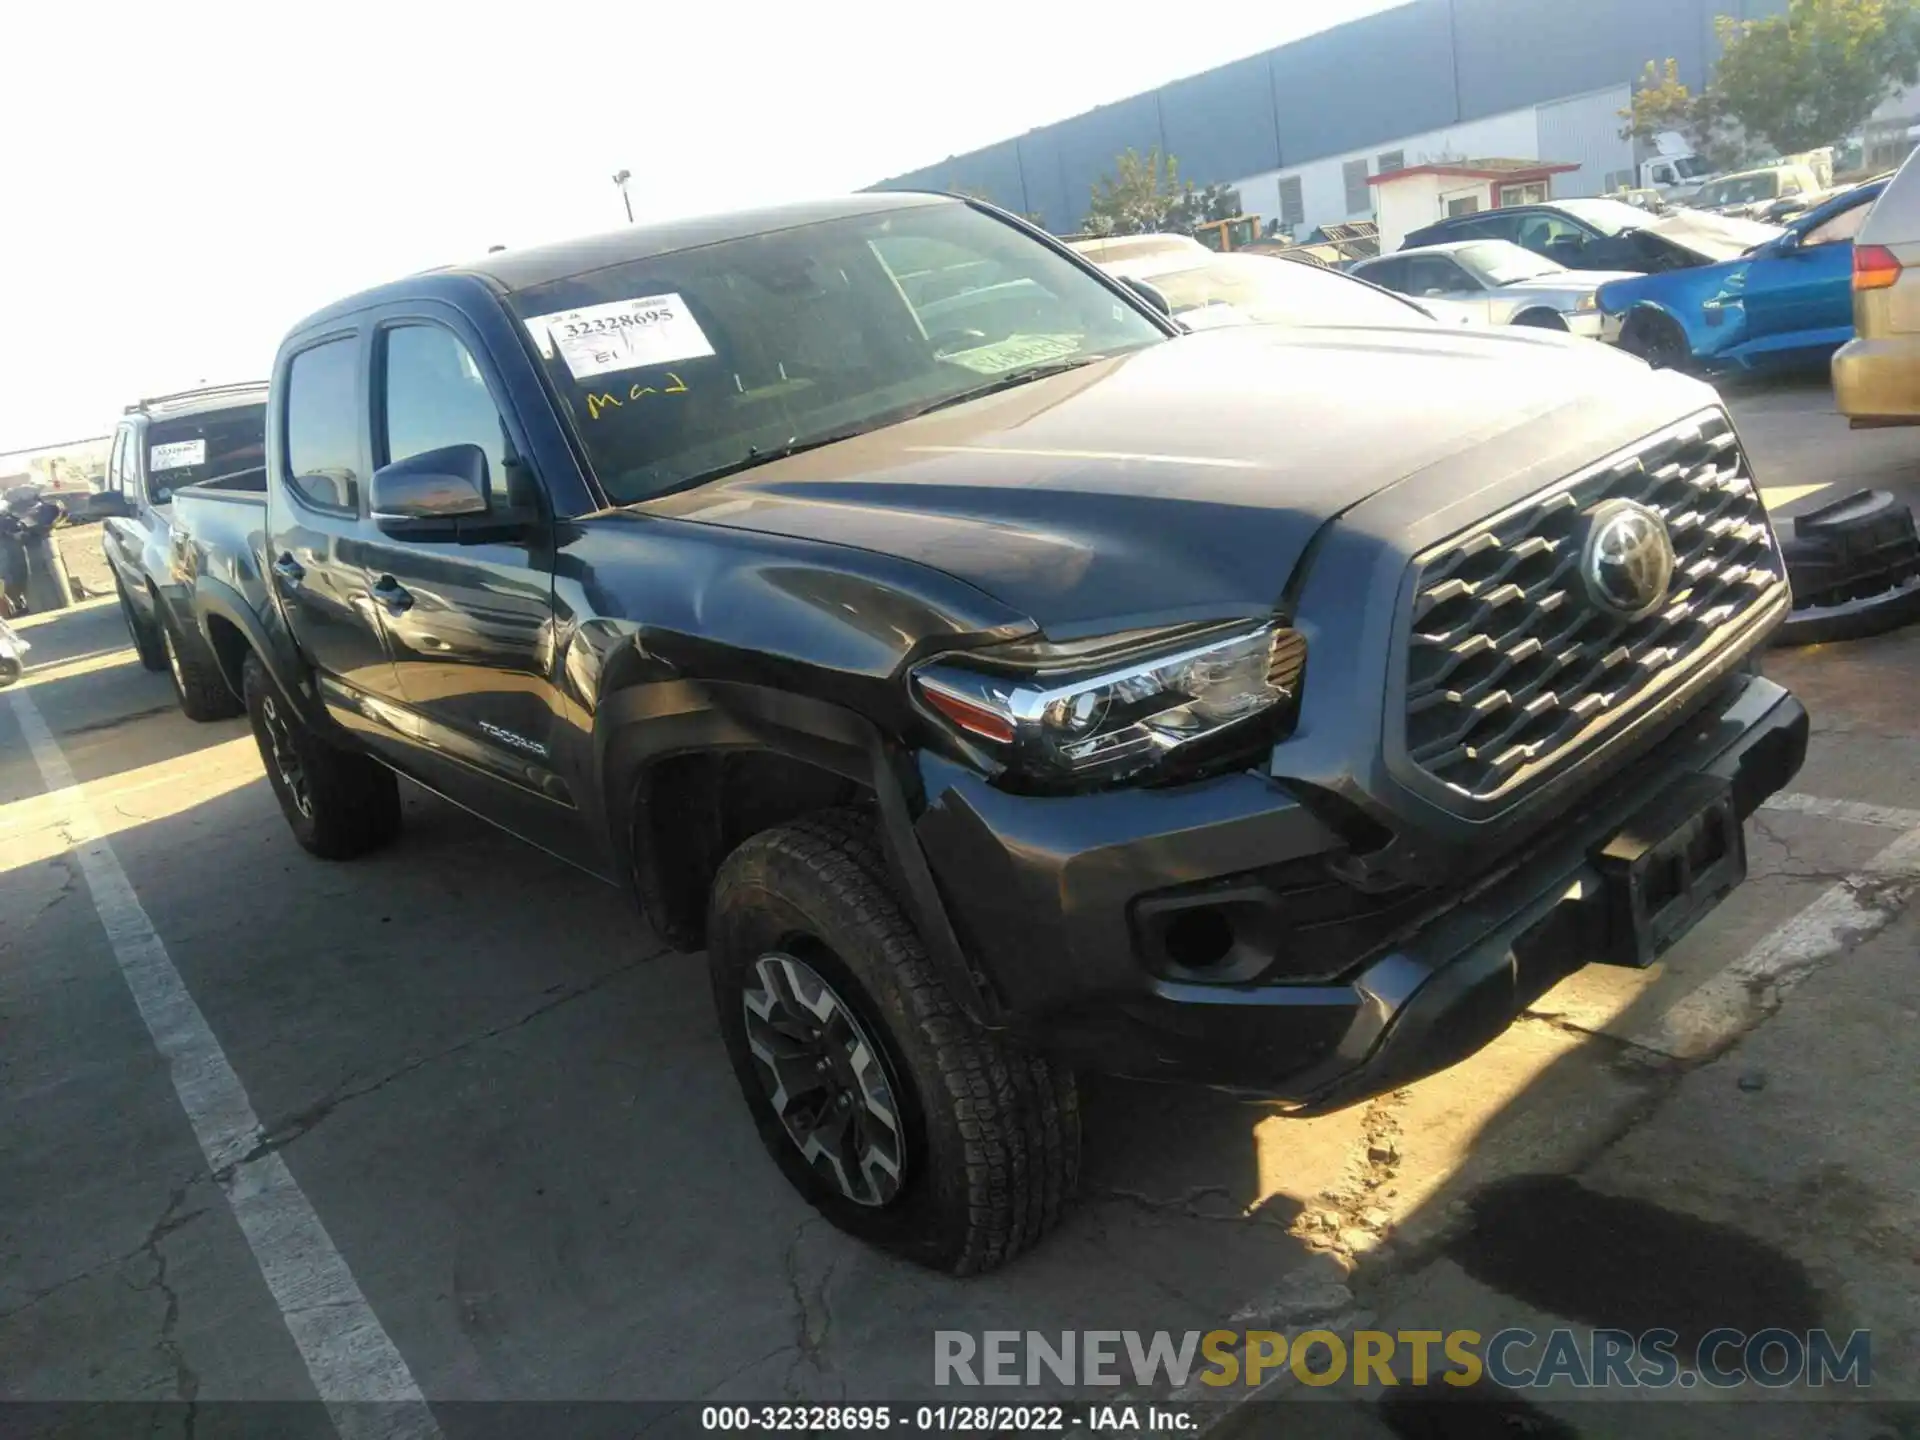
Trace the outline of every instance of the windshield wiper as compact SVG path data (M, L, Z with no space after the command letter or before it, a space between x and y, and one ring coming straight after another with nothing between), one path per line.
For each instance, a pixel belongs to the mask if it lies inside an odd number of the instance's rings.
M699 486L758 466L857 437L877 427L873 423L850 425L804 438L794 437L783 443L764 447L750 446L739 459L687 476L658 491L648 498Z
M982 397L1017 387L1035 380L1076 369L1106 358L1103 354L1093 354L1044 362L1004 372L985 383L930 403L902 418L911 418L949 408Z

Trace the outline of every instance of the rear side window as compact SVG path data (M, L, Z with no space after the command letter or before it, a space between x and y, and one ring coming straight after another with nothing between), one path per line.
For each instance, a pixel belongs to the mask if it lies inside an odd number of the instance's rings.
M152 421L144 437L147 485L151 504L166 504L174 490L190 485L217 480L255 489L263 477L265 413L264 403ZM129 479L133 479L133 465L129 463Z
M298 353L290 363L287 381L285 481L301 500L322 508L354 510L358 505L359 428L358 337L342 337Z
M1871 207L1871 212L1857 235L1862 243L1884 245L1904 245L1920 238L1920 149L1916 149L1900 167L1899 171Z
M383 331L384 419L384 464L402 460L425 452L459 444L477 445L487 457L490 491L495 505L509 504L507 460L510 451L504 424L476 361L457 336L437 324L407 324Z

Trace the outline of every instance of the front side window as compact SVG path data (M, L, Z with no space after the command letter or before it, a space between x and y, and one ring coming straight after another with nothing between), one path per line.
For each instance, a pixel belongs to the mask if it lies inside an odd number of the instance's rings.
M1408 257L1407 292L1417 296L1443 296L1474 292L1480 288L1446 255L1423 255Z
M266 405L259 403L232 408L151 421L144 436L146 482L151 503L166 504L172 492L189 485L260 471L264 465ZM137 471L129 464L129 479Z
M128 451L129 428L123 425L117 428L113 442L105 477L104 489L117 493L123 490L123 473L125 458Z
M1047 369L1090 362L1168 340L1162 328L1069 259L996 219L958 203L941 203L796 226L598 269L516 292L509 302L528 329L561 402L570 413L602 487L616 503L631 503L816 443L879 427Z
M486 456L490 491L496 505L508 504L508 446L505 426L475 359L457 336L437 324L406 324L383 331L383 464L458 444L477 445Z
M294 356L289 366L285 404L285 480L292 491L306 503L330 509L349 510L357 509L361 406L358 367L358 337L349 336L319 344Z

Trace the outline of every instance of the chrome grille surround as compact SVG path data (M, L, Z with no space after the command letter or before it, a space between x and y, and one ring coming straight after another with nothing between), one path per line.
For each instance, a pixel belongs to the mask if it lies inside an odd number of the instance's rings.
M1481 805L1515 798L1691 676L1766 613L1784 610L1787 592L1784 565L1729 417L1716 408L1669 427L1423 553L1413 563L1398 748L1419 773L1442 786L1444 796ZM1640 619L1625 620L1595 604L1579 574L1584 519L1598 504L1617 499L1635 500L1663 517L1676 555L1667 601Z

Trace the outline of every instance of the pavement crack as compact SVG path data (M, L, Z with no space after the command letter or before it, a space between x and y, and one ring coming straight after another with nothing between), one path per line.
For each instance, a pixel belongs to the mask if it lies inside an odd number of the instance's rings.
M42 903L36 915L36 920L75 894L81 878L73 856L70 852L52 857L47 863L51 866L61 869L66 876L57 893Z
M261 1138L241 1156L217 1170L214 1178L225 1185L239 1167L283 1149L307 1135L343 1105L372 1094L424 1068L519 1029L560 1008L600 990L642 966L671 952L671 947L659 947L544 1002L516 1018L426 1055L415 1057L381 1077L356 1086L339 1088L262 1132Z
M1198 1221L1266 1226L1286 1230L1288 1225L1256 1207L1235 1207L1223 1210L1202 1208L1200 1202L1210 1197L1231 1198L1231 1189L1223 1184L1203 1184L1191 1187L1176 1196L1162 1197L1127 1188L1087 1186L1083 1188L1090 1197L1126 1204L1149 1213L1168 1214Z
M182 1434L192 1440L197 1427L197 1398L200 1385L199 1377L185 1358L176 1337L180 1311L179 1297L169 1278L169 1262L161 1246L163 1240L204 1211L181 1212L189 1187L183 1184L171 1190L167 1206L132 1257L150 1260L154 1270L145 1283L130 1287L139 1292L158 1291L164 1303L159 1335L154 1346L173 1367L176 1398L185 1404Z
M43 1303L50 1298L70 1288L121 1268L133 1261L147 1255L153 1245L207 1212L206 1206L196 1209L163 1217L163 1224L155 1227L137 1247L109 1258L47 1286L30 1292L20 1303L0 1311L1 1324Z
M804 1364L823 1376L834 1368L826 1352L831 1337L832 1313L826 1294L838 1264L838 1254L831 1257L818 1281L810 1286L806 1283L801 1255L806 1231L821 1218L810 1214L796 1224L784 1255L784 1272L790 1295L796 1309L796 1338L792 1346L781 1346L781 1350L792 1348L797 1352L782 1387L788 1398L803 1398L796 1382L797 1371Z

